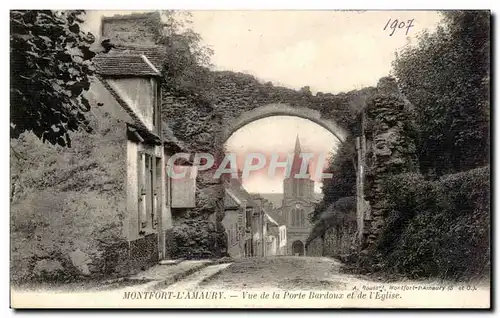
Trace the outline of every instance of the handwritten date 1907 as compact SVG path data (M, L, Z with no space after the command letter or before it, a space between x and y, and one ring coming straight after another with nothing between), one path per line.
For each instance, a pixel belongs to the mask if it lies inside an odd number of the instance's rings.
M415 25L413 25L414 19L408 20L407 22L403 21L399 21L398 19L393 20L390 18L387 22L383 30L391 29L392 29L392 32L388 35L391 36L395 33L397 29L401 29L406 27L406 35L408 35L409 29ZM391 19L392 20L392 24L391 21Z

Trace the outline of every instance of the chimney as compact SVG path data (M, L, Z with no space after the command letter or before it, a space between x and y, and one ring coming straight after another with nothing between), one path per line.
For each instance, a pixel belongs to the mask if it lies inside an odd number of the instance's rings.
M110 39L112 44L125 45L142 45L146 46L155 45L160 38L162 30L161 14L156 11L155 12L141 13L137 13L125 15L116 15L109 17L102 17L101 22L101 34L103 38Z

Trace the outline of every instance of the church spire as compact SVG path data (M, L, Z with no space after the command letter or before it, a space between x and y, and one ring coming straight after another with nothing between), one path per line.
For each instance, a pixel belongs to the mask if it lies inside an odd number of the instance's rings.
M301 149L299 137L298 133L296 139L295 143L294 154L292 166L291 171L291 176L292 178L295 174L299 174L301 168L302 162L302 158L300 157L301 151ZM307 167L307 171L308 169L310 167Z
M296 138L294 151L295 155L297 155L301 153L301 149L300 144L299 135L297 134Z

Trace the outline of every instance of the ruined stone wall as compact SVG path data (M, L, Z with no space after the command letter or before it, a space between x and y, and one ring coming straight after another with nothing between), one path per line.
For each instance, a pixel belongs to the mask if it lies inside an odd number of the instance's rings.
M322 119L335 120L346 132L351 130L357 111L374 89L370 88L344 94L318 93L314 96L307 87L297 90L275 86L270 83L262 83L251 75L226 71L208 73L208 78L181 78L194 83L186 83L187 87L199 89L199 94L192 91L185 95L170 91L167 86L163 91L162 119L169 124L177 138L183 141L188 147L187 152L208 152L218 157L216 162L220 162L224 152L225 128L246 112L268 104L281 103L294 107L306 108L319 112ZM220 181L212 178L213 171L201 172L197 180L196 208L183 210L176 214L174 228L169 235L172 245L177 245L172 250L172 257L186 257L191 258L210 257L218 254L220 245L224 244L223 207L223 190ZM148 18L136 16L137 19L114 18L105 20L105 24L102 28L104 36L122 42L137 44L150 44L156 41L154 28L158 26L155 15ZM209 221L209 216L216 213L215 222Z
M368 220L365 224L367 236L361 247L363 256L372 253L378 238L383 228L389 211L383 189L384 180L393 175L406 172L418 171L413 129L411 125L411 119L404 100L397 87L395 80L391 78L383 78L378 82L377 93L368 103L366 111L366 125L365 130L367 142L365 192L365 198L370 204Z
M306 248L307 256L324 256L338 259L344 261L349 261L356 257L356 250L354 241L356 230L356 226L355 222L349 222L344 224L331 226L325 230L322 236L319 236L308 242Z
M354 238L356 231L356 225L354 221L349 222L343 222L340 224L332 226L326 229L324 235L324 246L323 255L343 260L347 260L351 258L355 252Z
M362 90L338 94L324 93L318 92L315 96L306 88L299 90L276 86L269 82L263 83L251 75L226 71L210 72L209 83L211 98L214 104L224 117L224 122L229 122L240 116L243 113L268 104L281 103L296 107L312 109L320 112L322 118L333 120L345 130L350 131L355 120L355 114L364 103L365 99L372 94L374 88L366 88Z
M222 222L224 215L223 199L224 191L221 180L214 178L216 164L213 170L199 171L197 179L196 202L196 207L183 210L173 216L174 220L173 238L175 247L172 254L172 258L203 258L219 256L221 246L226 244L225 228ZM211 105L194 103L188 98L173 96L164 91L162 117L171 127L177 137L187 145L185 151L191 153L211 153L216 159L219 163L223 155L223 144L220 140L221 122L220 117ZM216 217L209 217L214 213Z
M318 237L307 243L306 249L306 255L309 256L314 256L318 257L323 256L324 243L322 237Z
M331 116L337 121L337 116L344 118L351 116L350 109L352 101L347 95L319 94L314 96L307 92L278 87L261 83L250 75L230 72L212 72L210 78L210 92L212 96L212 104L194 102L188 97L181 97L165 92L162 114L164 120L170 124L176 136L187 144L190 152L209 152L222 158L225 134L223 132L227 126L242 114L253 109L276 102L286 103L292 107L296 106L314 109ZM186 231L186 222L191 223L189 227L198 229L189 232L196 233L204 233L197 225L205 224L208 216L215 212L218 216L217 222L209 225L216 229L217 235L222 238L223 228L221 221L223 217L220 198L222 192L220 182L211 178L213 172L203 172L198 179L197 207L188 211L182 217L182 232ZM186 257L187 247L184 252L176 255ZM177 240L175 244L179 244L182 240ZM216 249L209 253L217 253ZM193 223L193 219L199 220Z
M320 216L320 220L315 225L312 230L307 244L314 246L314 254L318 254L319 249L317 245L321 244L321 253L320 255L339 259L345 261L350 261L356 258L357 249L356 240L357 225L356 218L356 197L344 197L329 206Z

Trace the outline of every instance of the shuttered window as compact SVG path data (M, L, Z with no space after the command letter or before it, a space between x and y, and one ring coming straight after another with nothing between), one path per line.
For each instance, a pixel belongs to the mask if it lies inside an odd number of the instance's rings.
M140 151L138 158L138 197L139 203L138 201L139 213L139 229L142 231L147 225L147 184L146 179L147 175L146 170L146 154L141 152Z
M147 154L145 155L146 159L145 161L146 181L146 218L150 218L148 217L152 214L153 204L153 194L151 190L152 190L153 184L153 169L152 167L151 156ZM147 223L149 221L146 221L146 225Z
M182 178L176 179L171 179L170 185L171 185L170 192L171 190L171 208L192 208L196 206L196 184L197 166L174 166L175 171L186 171L186 176Z
M251 228L252 224L252 210L251 208L247 208L246 211L246 229Z
M138 214L140 234L144 234L146 228L154 229L158 226L158 217L161 206L161 186L159 182L161 179L161 158L149 154L145 152L140 152L138 158L138 198L139 202L138 207L139 209Z

